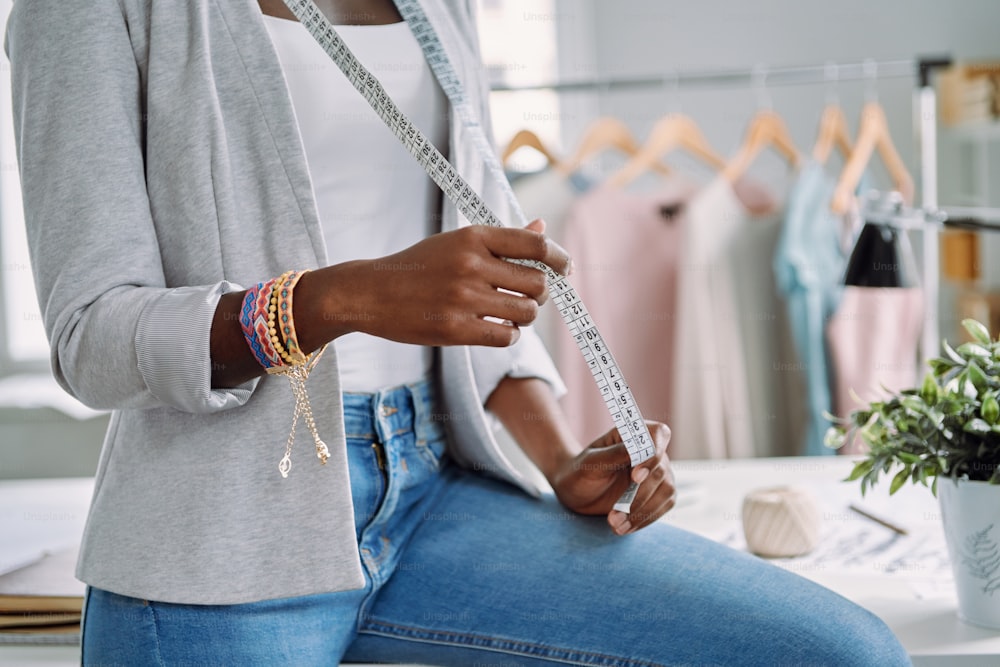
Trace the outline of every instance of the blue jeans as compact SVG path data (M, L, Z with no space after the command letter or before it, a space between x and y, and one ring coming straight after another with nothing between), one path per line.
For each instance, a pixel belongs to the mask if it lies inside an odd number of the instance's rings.
M345 394L345 415L356 528L367 584L359 590L223 606L171 604L126 597L94 588L87 589L83 634L83 662L87 665L334 665L340 662L420 662L438 665L593 665L631 667L658 665L869 665L881 667L910 664L904 651L882 620L826 589L753 557L661 523L625 537L613 536L602 517L583 517L565 510L551 496L538 501L509 486L457 468L447 461L444 430L426 382L374 394Z

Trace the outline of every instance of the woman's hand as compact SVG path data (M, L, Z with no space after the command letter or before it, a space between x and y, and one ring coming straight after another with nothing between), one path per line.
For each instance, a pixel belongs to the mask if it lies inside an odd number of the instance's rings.
M525 228L496 228L476 225L433 235L394 255L372 260L349 261L306 273L295 287L294 315L300 348L308 353L347 333L362 332L396 341L429 346L462 345L509 346L519 339L518 326L531 324L548 295L544 272L509 262L503 258L538 260L565 276L571 264L567 252L544 236L544 221L536 220ZM244 292L233 292L222 296L212 326L212 386L233 387L264 372L245 343L239 321Z
M518 326L531 324L548 295L544 272L509 262L503 258L538 260L565 274L569 268L570 258L563 249L543 235L544 222L537 220L524 229L471 226L431 236L400 252L380 259L350 262L339 266L348 270L330 290L335 303L326 310L328 317L342 318L349 329L401 342L424 345L483 345L501 347L513 344L519 337ZM486 317L496 318L502 322L488 321Z
M612 429L573 458L562 464L549 480L560 502L569 509L584 514L607 514L609 526L620 535L643 528L662 516L674 506L676 498L673 473L666 452L671 430L664 424L647 420L647 426L655 444L656 451L652 457L635 468L631 467L629 454L616 429ZM629 514L612 510L613 506L632 480L640 484Z

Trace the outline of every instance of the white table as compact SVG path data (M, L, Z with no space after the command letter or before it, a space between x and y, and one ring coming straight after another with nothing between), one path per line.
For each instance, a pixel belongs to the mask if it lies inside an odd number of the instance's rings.
M887 573L886 563L875 560L866 568L812 567L789 560L784 566L837 592L881 617L899 638L917 665L940 667L995 667L1000 664L1000 631L981 628L961 622L956 615L957 601L950 577L918 561L913 571ZM842 483L853 465L849 457L813 457L740 460L675 462L679 491L679 505L664 519L673 524L723 542L734 534L742 537L741 510L743 495L755 488L790 484L810 490L822 504L824 533L838 532L842 534L857 526L892 537L893 533L848 510L848 503L861 500L858 482ZM905 540L943 543L938 503L927 488L907 486L888 498L888 479L868 493L864 506L912 532Z
M836 591L880 616L894 630L918 666L983 667L1000 665L1000 632L976 627L961 622L956 615L956 599L948 577L937 568L916 562L911 569L889 573L885 564L874 560L869 567L842 568L834 564L813 563L809 559L781 564ZM863 528L870 534L884 529L847 510L847 502L860 499L857 483L839 484L852 467L849 459L829 458L758 459L735 461L692 461L675 463L679 488L679 505L664 519L675 525L720 541L739 544L742 535L740 514L742 498L751 489L765 486L794 485L808 489L822 502L825 534ZM90 496L92 479L0 481L0 508L42 500L49 512L55 502L72 530L78 530ZM927 489L904 487L895 497L887 498L887 482L870 493L865 505L910 530L914 541L924 539L923 544L937 544L940 522L938 505ZM62 667L79 664L79 649L71 646L0 646L0 666Z

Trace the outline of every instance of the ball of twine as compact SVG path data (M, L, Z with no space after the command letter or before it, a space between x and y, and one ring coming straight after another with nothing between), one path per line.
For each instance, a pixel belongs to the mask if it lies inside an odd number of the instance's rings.
M751 491L744 499L742 509L743 528L748 548L751 552L764 557L790 557L804 555L812 551L818 543L821 519L817 504L811 494L803 489L788 487L772 487Z

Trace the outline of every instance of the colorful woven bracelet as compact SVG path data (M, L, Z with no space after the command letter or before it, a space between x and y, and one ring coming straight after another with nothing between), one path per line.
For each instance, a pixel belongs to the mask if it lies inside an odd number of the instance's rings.
M271 374L283 374L288 378L295 400L295 408L284 454L277 467L283 478L288 476L291 466L291 452L294 444L296 428L301 415L314 440L317 456L324 465L329 457L329 449L319 435L306 388L308 377L325 350L326 344L309 356L302 353L297 341L292 314L292 298L294 287L305 271L289 271L274 279L260 283L250 288L244 298L240 313L240 322L244 337L258 362Z
M248 289L243 301L240 316L241 328L247 343L258 362L266 369L283 365L282 358L273 347L268 331L267 319L269 300L275 281L271 280L260 283Z

